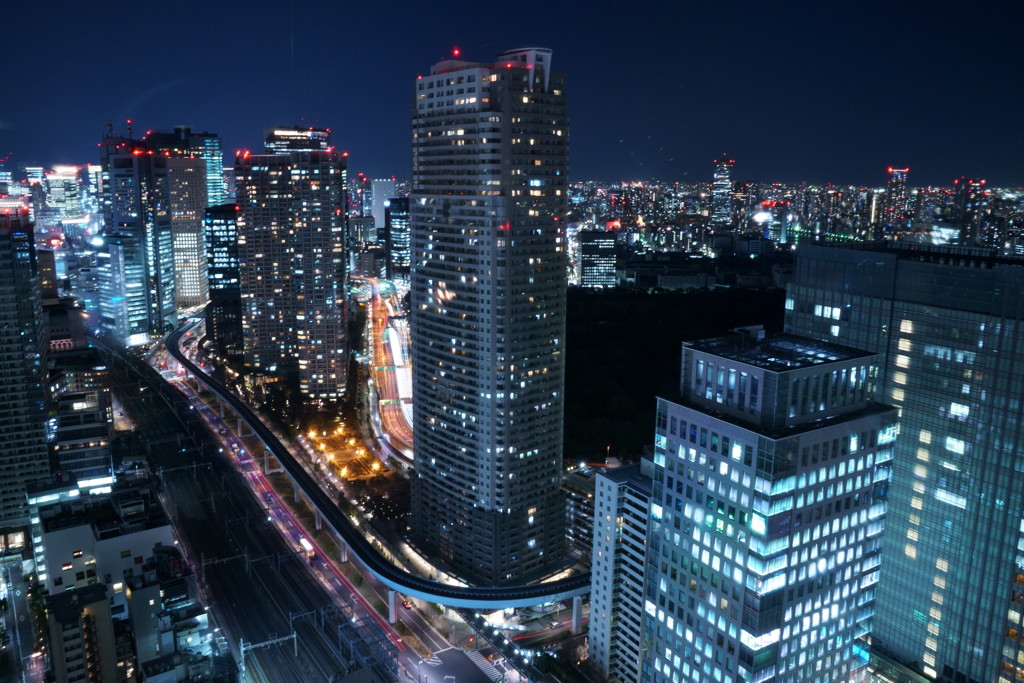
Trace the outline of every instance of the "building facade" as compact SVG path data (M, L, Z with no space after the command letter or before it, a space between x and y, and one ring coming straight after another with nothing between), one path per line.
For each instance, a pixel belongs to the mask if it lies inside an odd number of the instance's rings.
M44 385L46 360L44 327L32 226L25 211L0 214L0 319L0 396L0 433L4 446L0 453L0 527L20 526L29 522L25 484L50 475L45 423L47 418L46 395Z
M641 463L599 472L594 481L594 499L590 641L589 655L593 664L607 681L630 683L639 680L643 635L646 551L653 462L644 459Z
M238 252L238 216L240 209L237 204L223 204L206 208L204 221L207 271L210 301L206 309L207 333L220 355L239 357L242 352L242 330L240 276Z
M370 186L372 199L372 215L375 221L375 226L379 231L385 227L385 218L386 210L388 206L387 202L399 196L396 192L397 182L393 179L373 179Z
M388 277L393 278L399 275L407 276L410 269L410 211L408 198L394 198L384 201L384 225L388 258Z
M411 196L411 316L416 464L412 488L413 533L417 542L468 580L488 584L508 583L543 573L564 561L564 502L561 496L565 317L565 216L568 134L564 77L551 70L551 50L529 48L502 53L494 63L481 64L453 59L440 62L416 82L413 122L413 182Z
M604 231L588 231L577 232L577 238L579 246L579 285L585 288L610 288L617 286L616 265L616 233Z
M206 250L204 234L204 219L208 192L205 162L198 158L170 157L168 161L173 252L174 256L175 296L177 309L189 309L205 304L208 300L208 288Z
M140 142L118 137L106 137L101 144L102 187L101 202L104 219L103 246L100 252L100 300L96 324L128 345L143 344L175 327L177 323L169 171L168 156L150 151Z
M1024 262L997 258L981 250L930 248L919 245L907 249L882 244L852 248L800 247L787 299L786 330L854 345L884 354L881 395L901 410L901 434L895 460L873 638L874 648L941 681L1013 681L1024 677L1024 646L1021 642L1024 596L1024 460L1020 450L1024 411L1020 398L1024 390L1024 319L1020 304L1024 295Z
M724 154L713 162L715 167L712 185L711 210L711 225L713 229L728 230L733 224L732 206L733 196L733 189L731 177L731 171L734 161Z
M194 131L187 127L175 127L171 132L159 131L146 133L145 141L148 148L171 156L197 159L201 161L206 185L206 195L209 205L223 204L228 201L225 189L222 142L218 134L205 131Z
M888 167L887 172L888 178L885 197L883 220L883 233L898 233L907 229L912 217L910 197L910 193L907 183L909 168L898 168Z
M296 379L299 391L306 400L331 401L343 398L347 373L345 314L344 212L346 161L330 147L328 130L281 127L266 131L266 154L237 154L238 246L245 365L248 371Z
M772 681L799 683L852 680L864 666L877 582L887 486L897 429L895 408L873 402L879 356L837 345L786 335L765 338L756 327L725 337L684 344L680 399L658 398L645 601L645 648L641 680L656 683L672 681Z

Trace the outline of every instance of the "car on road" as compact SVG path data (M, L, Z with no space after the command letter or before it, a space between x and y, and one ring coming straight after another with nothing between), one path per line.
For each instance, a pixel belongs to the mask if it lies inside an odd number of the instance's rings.
M402 602L402 606L407 609L411 609L412 605L410 601L406 600Z

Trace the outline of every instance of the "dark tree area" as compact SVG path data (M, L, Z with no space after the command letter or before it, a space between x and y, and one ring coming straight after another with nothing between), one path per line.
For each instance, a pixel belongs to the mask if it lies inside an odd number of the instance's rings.
M781 289L678 292L606 291L571 288L568 293L566 354L565 455L566 462L601 460L608 452L627 461L638 458L644 446L652 442L656 396L677 396L682 341L721 335L738 326L761 324L771 333L782 330L785 291Z

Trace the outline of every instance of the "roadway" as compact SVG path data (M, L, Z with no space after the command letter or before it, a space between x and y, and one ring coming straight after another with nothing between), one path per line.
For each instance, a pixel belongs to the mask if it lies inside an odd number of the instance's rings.
M247 489L237 470L218 454L219 448L199 422L197 412L174 388L160 400L154 391L136 391L134 378L121 376L116 384L133 390L118 392L123 406L134 419L146 445L151 464L160 474L163 486L162 499L169 510L184 553L196 571L206 600L236 661L240 660L239 641L259 643L292 633L291 616L333 610L338 596L309 575L305 559L275 531L266 510ZM256 650L246 656L246 681L331 681L358 667L338 640L338 633L321 630L316 619L294 620L295 643ZM122 373L126 368L112 362L112 371Z
M366 622L375 621L380 633L385 635L398 645L398 661L405 671L425 681L435 678L439 681L448 681L452 675L464 683L485 682L491 679L482 673L483 667L494 668L484 661L475 662L472 656L453 648L434 628L419 610L409 608L397 611L398 620L404 622L434 656L425 661L404 644L391 627L331 563L315 560L309 563L308 570L341 600L350 595L349 603L360 602L363 609L352 611L368 615ZM323 558L328 557L299 523L260 470L259 465L245 448L245 440L233 432L234 420L222 416L193 392L191 386L171 368L162 372L174 385L188 397L199 416L206 422L210 434L219 439L225 456L243 476L269 513L267 519L300 555L303 543L309 544ZM378 598L386 600L389 589L367 572L365 579ZM150 359L163 368L163 357L158 352ZM189 347L187 353L194 362L194 347ZM232 526L244 520L230 520Z
M403 568L394 565L369 543L363 534L339 509L330 495L325 492L264 423L232 392L186 357L179 347L186 328L181 328L167 336L166 345L169 354L198 381L215 394L246 422L263 444L278 461L294 484L300 488L309 503L361 564L386 586L416 598L449 606L483 610L530 606L547 602L564 600L589 593L590 573L586 572L551 582L508 586L464 586L444 584L409 572Z
M381 440L387 442L395 454L411 465L413 456L413 435L409 417L411 413L411 368L408 357L408 332L406 318L395 314L402 308L400 298L392 285L386 285L374 278L358 278L371 289L367 301L367 337L366 344L369 350L369 371L371 385L373 389L371 407L375 417L374 422Z

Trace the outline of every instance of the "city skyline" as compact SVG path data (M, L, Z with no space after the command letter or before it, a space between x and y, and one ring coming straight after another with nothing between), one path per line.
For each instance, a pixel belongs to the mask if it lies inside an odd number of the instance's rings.
M1014 131L1022 94L1008 85L1000 67L1020 60L1009 28L1015 24L1009 5L953 18L925 6L873 7L854 15L828 6L783 11L740 2L726 16L702 6L632 14L593 6L586 13L564 2L548 7L544 23L513 14L499 21L485 8L459 8L457 13L399 7L385 19L366 8L275 8L258 1L242 17L214 5L173 15L138 7L131 17L112 16L86 8L61 8L62 21L51 24L43 46L30 31L17 31L7 45L11 60L27 55L36 69L59 77L20 82L21 96L0 115L0 156L16 164L95 163L95 143L109 118L119 130L132 118L141 132L185 124L222 135L225 150L258 147L257 131L268 125L305 124L332 128L339 151L350 151L352 165L374 177L404 176L410 164L407 134L412 101L401 85L457 45L468 59L487 60L506 46L549 45L571 80L573 139L570 179L657 178L680 181L707 181L709 161L724 149L737 160L735 179L882 185L887 166L910 167L912 185L947 184L959 176L986 177L993 186L1024 183L1015 161L1024 151L1024 137ZM11 11L12 25L31 26L42 20L39 10L25 5ZM118 80L96 81L94 65L121 61ZM185 36L199 49L151 50L152 44ZM313 15L317 26L337 26L342 36L328 40L310 39ZM81 36L100 36L111 21L120 22L119 40L83 42ZM274 42L259 42L270 26L279 27ZM236 69L241 48L250 68ZM76 116L66 118L67 102L74 102ZM381 31L391 38L380 48Z

